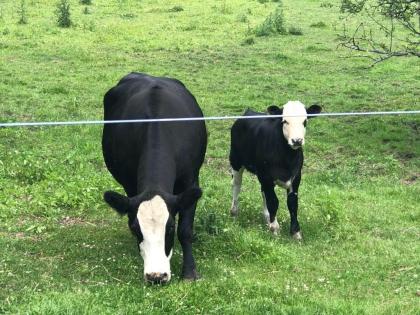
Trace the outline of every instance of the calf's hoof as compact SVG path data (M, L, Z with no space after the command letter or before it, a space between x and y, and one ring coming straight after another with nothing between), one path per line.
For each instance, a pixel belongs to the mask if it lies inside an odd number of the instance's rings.
M295 241L296 240L300 241L303 240L302 233L299 231L294 233L293 232L292 237Z
M191 269L193 270L185 271L182 273L182 277L184 281L194 281L200 279L200 275L198 273L195 269Z
M269 229L273 234L274 235L278 235L280 229L280 225L278 223L276 219L275 221L269 224Z
M239 212L239 208L236 206L232 206L230 212L232 217L237 217Z
M264 222L268 225L270 225L270 218L268 213L263 213L263 218Z

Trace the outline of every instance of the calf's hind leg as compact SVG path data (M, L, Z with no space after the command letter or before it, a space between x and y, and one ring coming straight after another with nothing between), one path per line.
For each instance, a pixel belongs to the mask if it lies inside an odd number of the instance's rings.
M232 177L233 177L232 182L232 202L231 209L230 211L232 216L237 216L239 211L239 203L238 201L242 183L242 177L244 169L245 168L241 168L237 171L233 169L232 172L233 172Z

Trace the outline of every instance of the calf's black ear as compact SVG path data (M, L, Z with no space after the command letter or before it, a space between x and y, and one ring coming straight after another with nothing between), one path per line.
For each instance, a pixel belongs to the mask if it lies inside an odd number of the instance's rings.
M282 115L282 108L281 110L278 106L274 105L272 105L267 108L267 112L271 115Z
M307 114L318 114L322 111L322 107L316 104L315 104L313 105L312 105L308 108L306 110ZM316 117L310 116L307 117L310 118L314 118Z
M124 215L128 213L130 209L130 202L129 198L120 194L116 192L110 191L108 191L104 193L104 199L112 208L116 210L119 214Z
M202 196L202 190L198 187L192 187L177 196L176 207L181 211L190 207Z

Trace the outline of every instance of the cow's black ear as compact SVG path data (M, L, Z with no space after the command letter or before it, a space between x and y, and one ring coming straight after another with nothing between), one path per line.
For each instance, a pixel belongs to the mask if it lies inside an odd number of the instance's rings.
M104 199L112 208L116 210L119 214L124 215L128 213L130 209L130 202L129 198L120 194L116 192L110 191L108 191L104 193Z
M272 105L267 108L267 112L271 115L282 115L282 108L281 110L278 106L274 105Z
M190 207L202 196L202 190L198 187L192 187L177 196L177 208L181 211Z
M315 104L313 105L312 105L308 108L306 110L307 114L318 114L322 111L322 107L316 104ZM308 116L308 118L315 118L312 116Z

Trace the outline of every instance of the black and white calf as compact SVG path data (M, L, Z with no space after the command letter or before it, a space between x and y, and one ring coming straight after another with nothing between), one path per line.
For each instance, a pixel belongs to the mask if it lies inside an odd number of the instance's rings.
M167 282L171 279L170 260L174 243L175 217L179 213L177 233L183 252L183 278L188 279L197 279L197 273L192 251L192 230L197 200L202 196L199 184L199 171L204 159L207 142L206 126L202 120L191 122L176 122L113 124L105 124L103 131L102 147L106 166L113 176L123 187L127 196L110 191L105 192L104 197L105 201L118 212L123 215L127 214L129 227L132 232L137 238L139 249L144 261L144 279L150 282ZM202 112L194 97L179 80L155 77L139 73L132 73L122 78L118 84L107 92L104 98L104 110L105 120L120 120L148 118L189 117L203 117Z
M290 101L281 108L273 105L267 108L269 115L284 115L290 117L276 118L250 119L239 119L233 125L231 131L231 140L230 161L233 171L233 197L231 213L235 217L238 213L238 198L241 187L243 170L246 169L257 176L261 186L263 205L263 214L270 229L274 234L278 234L279 226L276 217L279 202L274 190L275 184L287 189L287 205L290 213L291 221L290 234L296 239L302 238L297 217L298 205L298 190L301 179L301 172L304 158L302 148L305 141L306 124L308 118L307 114L316 114L321 112L321 106L313 105L306 109L304 105L297 101ZM244 115L249 116L265 114L247 110Z

